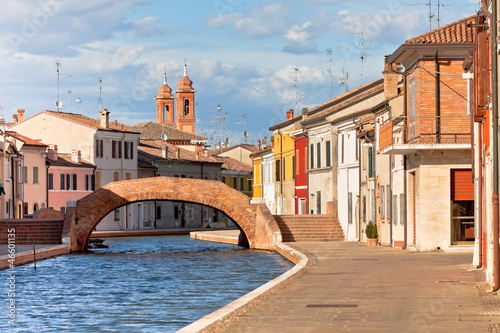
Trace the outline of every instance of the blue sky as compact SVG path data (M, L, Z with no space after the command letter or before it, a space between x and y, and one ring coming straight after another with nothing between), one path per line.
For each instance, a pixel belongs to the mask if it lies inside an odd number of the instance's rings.
M80 113L76 98L81 98L81 113L98 118L99 77L103 80L102 106L111 112L110 117L126 124L135 124L156 119L155 95L163 82L163 73L166 68L169 86L174 90L182 76L185 60L196 94L198 126L206 136L212 135L210 122L219 103L228 115L228 134L233 144L243 141L242 115L246 113L250 144L269 134L268 127L285 119L285 111L295 107L294 68L298 68L298 109L317 106L329 100L330 90L328 69L331 64L332 98L342 93L342 62L337 61L329 63L327 49L331 50L331 60L345 60L349 90L360 85L361 31L364 38L363 84L382 77L383 56L391 53L406 40L429 31L429 6L417 5L428 2L413 0L389 1L298 0L288 1L262 0L189 0L185 1L135 0L16 0L3 3L0 17L0 95L12 96L4 99L4 116L9 122L17 108L25 108L27 117L45 109L55 110L57 95L56 59L61 62L60 99L64 103L63 111ZM440 10L440 26L476 13L478 7L466 0L442 0ZM437 28L437 7L433 6L432 29ZM71 104L68 81L71 74L72 87Z

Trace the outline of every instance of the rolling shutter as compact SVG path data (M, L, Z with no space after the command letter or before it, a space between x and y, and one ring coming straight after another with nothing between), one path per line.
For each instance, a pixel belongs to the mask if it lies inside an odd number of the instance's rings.
M474 185L472 181L472 169L451 169L451 200L455 201L459 201L474 200Z

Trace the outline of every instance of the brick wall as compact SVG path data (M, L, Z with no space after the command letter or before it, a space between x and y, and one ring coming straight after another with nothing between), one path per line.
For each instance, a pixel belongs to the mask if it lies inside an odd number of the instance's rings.
M61 237L64 219L17 219L15 220L6 220L0 221L0 244L8 244L8 234L15 234L15 245L30 245L34 243L37 244L62 244ZM10 233L9 230L15 230Z

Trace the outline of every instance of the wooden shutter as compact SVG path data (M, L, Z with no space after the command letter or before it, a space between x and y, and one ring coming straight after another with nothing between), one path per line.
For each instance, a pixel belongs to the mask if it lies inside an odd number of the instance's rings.
M472 181L472 169L451 169L451 200L456 201L461 201L474 200L474 185Z

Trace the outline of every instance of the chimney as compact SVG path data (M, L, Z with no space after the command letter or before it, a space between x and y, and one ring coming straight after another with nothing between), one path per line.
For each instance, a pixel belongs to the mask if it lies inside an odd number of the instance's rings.
M109 114L110 112L106 109L104 109L99 112L100 114L100 126L103 128L109 128Z
M81 157L81 151L79 150L73 149L71 152L71 161L74 163L80 163L82 162Z
M13 114L13 117L14 123L18 123L19 122L18 118L18 114Z
M267 136L265 136L262 140L262 145L264 148L267 147Z
M176 147L175 150L175 158L178 159L180 158L180 148Z
M47 154L47 158L51 159L52 160L57 161L58 157L58 146L54 144L49 144L49 146Z
M261 141L259 138L258 143L258 149L261 150L262 149L261 145Z
M18 122L22 122L24 120L24 116L25 110L24 108L18 108L17 110L18 118Z
M269 139L271 139L271 145L274 149L274 136L273 136Z
M167 158L168 156L168 147L167 145L163 145L162 148L162 156L163 158Z
M301 112L302 114L302 121L306 120L308 117L309 111L307 107L303 107Z
M287 111L287 120L292 118L294 117L293 112L294 114L294 110L293 109L289 109L291 110Z
M398 94L398 85L400 74L394 72L393 69L396 70L398 69L395 63L389 64L387 61L388 56L385 56L385 62L383 74L384 76L384 95L386 100L396 97Z

